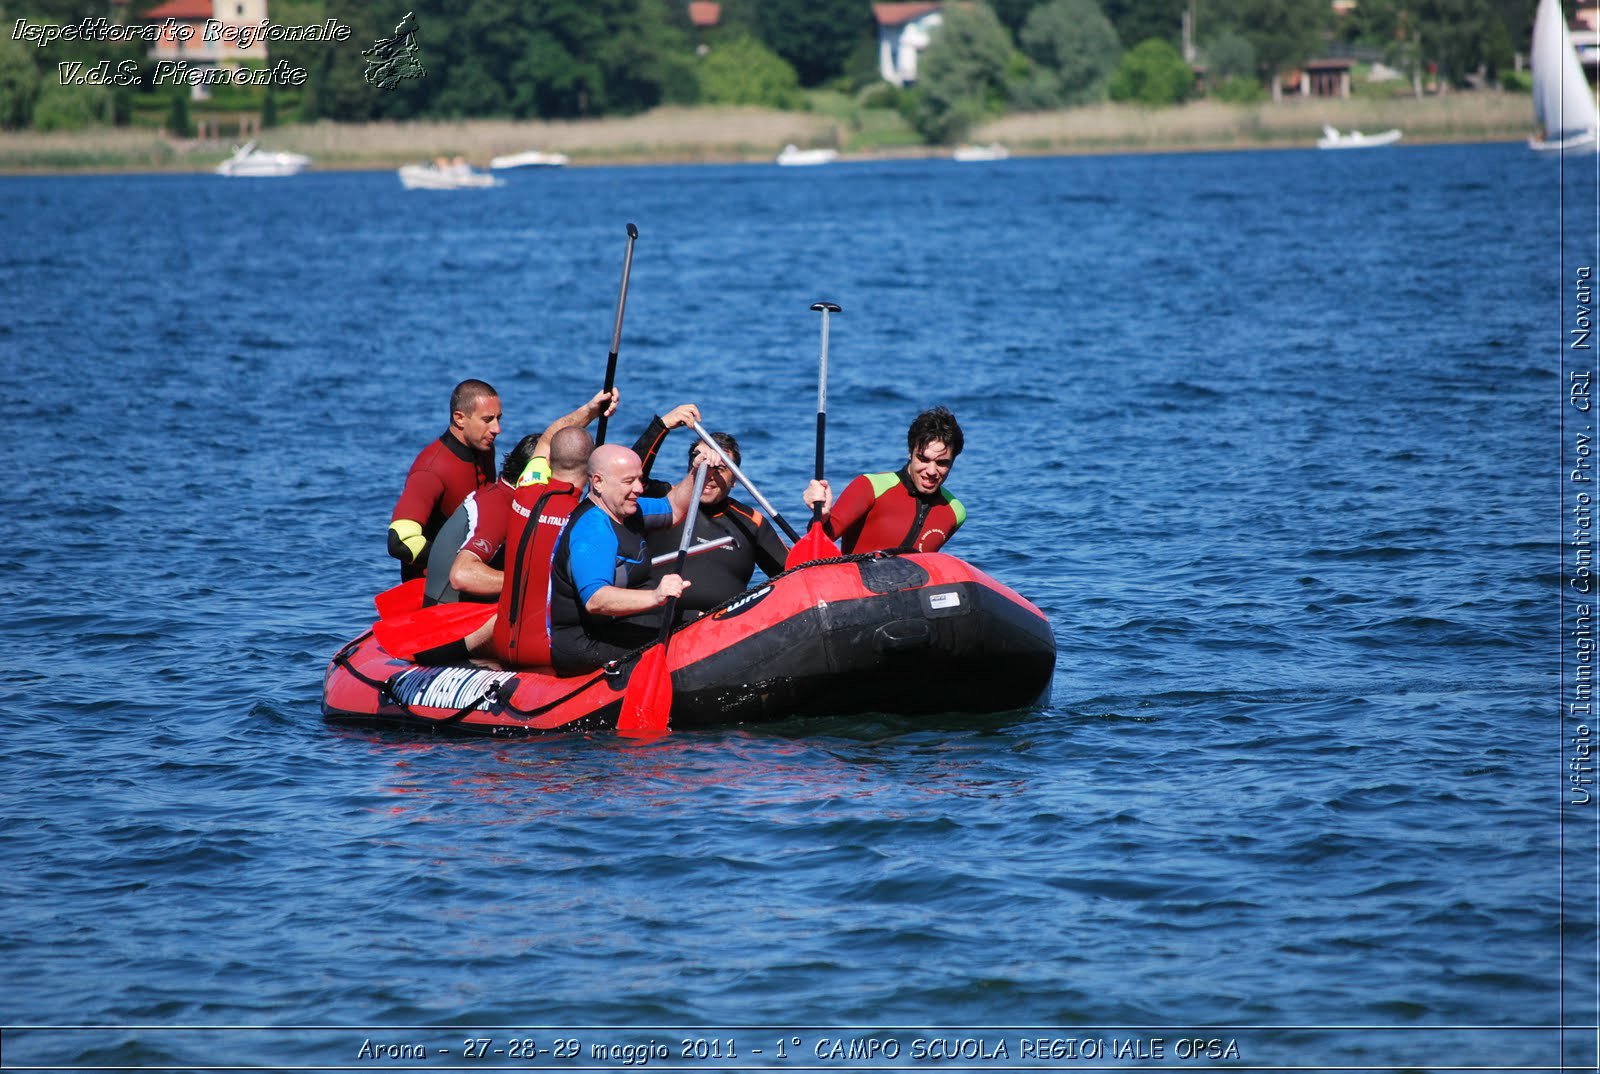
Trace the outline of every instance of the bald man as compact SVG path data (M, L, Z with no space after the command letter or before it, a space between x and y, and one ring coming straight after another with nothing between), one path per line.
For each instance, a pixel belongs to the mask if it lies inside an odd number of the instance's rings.
M677 575L664 575L653 589L645 589L650 573L646 532L684 520L693 491L693 474L688 474L662 498L643 498L642 461L633 450L612 443L597 448L589 458L590 490L588 498L576 509L556 548L552 569L550 619L552 664L559 675L574 675L590 671L651 641L655 630L628 618L662 607L670 597L680 596L690 583Z

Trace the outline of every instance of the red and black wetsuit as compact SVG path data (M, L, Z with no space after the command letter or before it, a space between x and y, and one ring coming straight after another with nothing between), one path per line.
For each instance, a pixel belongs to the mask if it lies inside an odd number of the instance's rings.
M494 450L478 452L463 443L448 430L420 452L410 468L402 491L392 514L388 540L389 553L400 561L403 581L425 574L428 548L442 526L470 492L496 481Z
M942 487L929 494L917 493L905 468L897 472L858 475L832 506L827 525L828 534L838 540L845 554L885 550L938 551L966 519L965 506Z
M471 552L487 566L503 570L503 549L514 488L502 479L467 496L434 538L429 548L424 605L464 601L473 602L493 602L493 596L459 592L450 581L452 566L461 551Z
M519 487L512 500L505 533L505 573L493 636L494 655L507 666L547 666L551 663L550 642L550 583L553 553L573 511L584 500L585 490L560 479Z

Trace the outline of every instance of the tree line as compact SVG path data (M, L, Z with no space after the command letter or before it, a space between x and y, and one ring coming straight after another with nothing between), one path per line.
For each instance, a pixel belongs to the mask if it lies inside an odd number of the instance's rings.
M718 27L705 31L691 25L686 0L273 0L269 15L274 26L311 25L332 18L354 30L349 43L275 42L270 55L307 72L306 82L285 105L268 92L255 102L274 121L477 118L564 119L631 114L665 104L747 104L780 108L805 107L805 89L829 88L900 110L926 140L947 142L986 118L1008 111L1053 109L1112 99L1159 105L1183 100L1195 91L1194 71L1180 52L1186 15L1210 92L1229 100L1259 100L1281 73L1336 46L1361 47L1406 71L1426 71L1446 83L1499 76L1529 39L1534 0L1362 0L1340 17L1326 0L996 0L946 6L943 25L921 57L917 84L900 91L880 78L876 27L869 0L725 0ZM86 17L84 0L26 0L0 11L0 127L44 129L130 121L137 94L152 92L146 45L58 42L45 50L10 38L17 19L68 24ZM414 13L424 76L378 91L366 82L360 50L392 32L408 11ZM135 61L143 81L135 87L60 86L58 62ZM133 0L126 7L131 21L158 5L160 0Z

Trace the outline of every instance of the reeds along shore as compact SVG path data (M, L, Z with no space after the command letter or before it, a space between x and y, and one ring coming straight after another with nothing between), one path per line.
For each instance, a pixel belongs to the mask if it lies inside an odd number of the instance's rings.
M943 155L943 147L875 146L855 133L852 121L816 112L786 112L739 108L664 108L633 117L565 122L491 120L289 125L269 129L258 140L267 148L307 153L321 169L385 168L445 155L460 155L481 166L493 156L535 148L568 154L574 164L770 160L785 144L838 147L846 156ZM1016 153L1060 154L1309 147L1325 125L1372 132L1399 127L1409 143L1519 140L1532 130L1532 104L1528 95L1484 91L1417 98L1301 99L1241 106L1204 101L1158 110L1110 104L1054 112L1010 115L971 131L971 142L1003 142ZM148 129L104 128L73 132L0 132L0 172L99 170L207 170L228 155L232 143L175 139Z

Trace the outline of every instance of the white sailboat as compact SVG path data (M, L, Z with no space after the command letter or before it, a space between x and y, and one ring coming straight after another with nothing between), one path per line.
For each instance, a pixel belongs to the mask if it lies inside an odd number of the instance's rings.
M1559 0L1541 0L1535 20L1531 56L1535 116L1542 134L1529 140L1530 147L1543 152L1595 147L1600 121L1594 91L1584 75L1571 40Z

